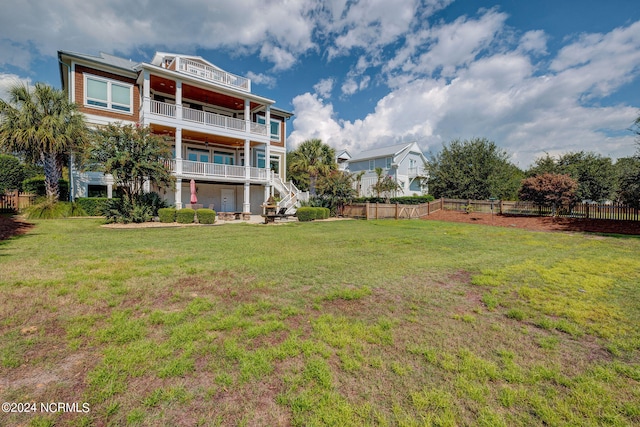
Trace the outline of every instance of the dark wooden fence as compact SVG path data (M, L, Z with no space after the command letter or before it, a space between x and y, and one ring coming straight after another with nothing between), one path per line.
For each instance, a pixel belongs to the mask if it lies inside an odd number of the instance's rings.
M507 215L550 216L554 214L552 207L541 207L531 202L488 200L439 199L432 202L416 205L365 203L348 205L344 207L343 215L347 217L370 219L376 219L393 218L397 219L410 218L418 218L426 216L441 209L445 210L466 211L484 213L491 213ZM640 210L625 206L618 205L596 204L585 203L558 209L555 216L570 218L619 220L640 221Z
M36 195L19 193L17 190L13 192L6 193L4 194L0 194L0 212L7 212L14 213L19 211L31 205L35 201Z

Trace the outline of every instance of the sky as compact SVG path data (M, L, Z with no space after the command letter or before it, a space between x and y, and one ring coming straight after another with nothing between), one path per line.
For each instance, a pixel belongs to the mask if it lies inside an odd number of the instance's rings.
M253 93L276 100L276 106L295 114L287 123L289 148L294 148L306 139L317 138L339 150L346 149L353 155L366 150L415 140L426 154L437 152L453 139L487 138L506 151L513 163L524 169L546 153L554 156L569 152L592 151L615 159L632 155L638 148L630 128L640 113L640 8L636 0L183 0L163 1L139 0L0 0L0 98L15 82L45 82L59 89L58 49L96 55L102 51L138 61L150 62L155 51L198 55L229 72L251 78Z

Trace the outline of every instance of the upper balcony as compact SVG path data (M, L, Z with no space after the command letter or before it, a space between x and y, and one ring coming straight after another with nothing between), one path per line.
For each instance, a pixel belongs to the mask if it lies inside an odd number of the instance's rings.
M162 120L180 120L191 123L205 131L222 131L223 133L240 135L248 132L252 135L267 138L267 126L263 124L230 117L219 114L189 108L185 107L179 108L174 104L152 100L149 100L149 112L150 118L156 117ZM146 114L145 110L142 114Z
M243 91L250 92L251 90L251 81L247 78L235 75L207 65L191 60L178 57L177 59L177 71L193 75L213 83L223 84Z

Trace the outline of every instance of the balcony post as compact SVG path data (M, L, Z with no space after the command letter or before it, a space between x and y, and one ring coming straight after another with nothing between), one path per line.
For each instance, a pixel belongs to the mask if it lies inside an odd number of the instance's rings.
M244 142L244 156L245 166L244 164L245 172L245 176L246 182L249 182L251 178L250 159L250 141L247 137Z
M142 125L149 125L144 119L145 116L149 114L151 110L150 87L150 74L148 70L144 70L143 77L144 81L143 82L143 104Z
M175 172L178 176L182 175L182 128L178 127L175 131L175 154L176 168Z
M176 93L175 95L176 99L176 119L181 120L182 120L183 116L182 111L182 82L181 80L177 80L175 81Z
M244 100L244 110L245 126L245 130L247 134L249 134L251 130L251 126L250 107L250 100L246 98ZM246 152L245 155L246 157Z
M177 177L176 181L175 200L175 204L177 209L181 209L182 207L182 179Z

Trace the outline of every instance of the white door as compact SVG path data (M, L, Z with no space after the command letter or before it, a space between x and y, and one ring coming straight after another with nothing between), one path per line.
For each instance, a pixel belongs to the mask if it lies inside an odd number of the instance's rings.
M235 189L221 189L221 201L220 212L235 212Z

